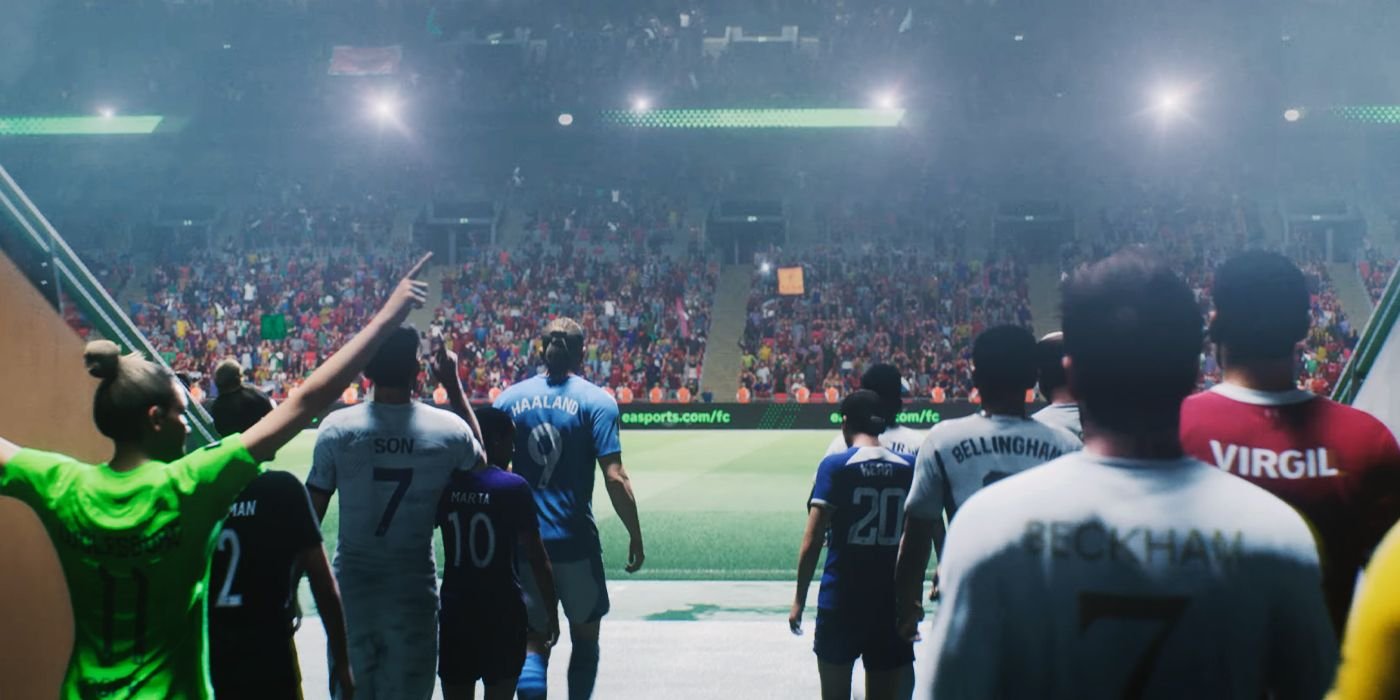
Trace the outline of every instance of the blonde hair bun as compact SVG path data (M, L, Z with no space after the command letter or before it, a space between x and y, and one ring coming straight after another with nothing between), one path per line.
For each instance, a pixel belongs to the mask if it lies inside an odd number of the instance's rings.
M87 343L84 353L84 360L88 373L92 376L103 380L114 379L118 373L121 350L116 344L109 340L98 340Z

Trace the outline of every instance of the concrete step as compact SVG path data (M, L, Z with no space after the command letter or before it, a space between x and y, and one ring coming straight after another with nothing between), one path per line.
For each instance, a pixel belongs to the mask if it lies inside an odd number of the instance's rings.
M1373 308L1369 295L1357 269L1350 263L1330 263L1327 268L1339 301L1352 327L1359 330L1369 321Z
M747 305L752 279L752 267L748 265L724 265L721 270L713 311L701 382L701 392L711 392L717 401L731 401L738 390L742 359L738 344L742 338L746 322Z
M1046 263L1032 264L1028 273L1028 288L1031 305L1033 330L1036 336L1040 337L1048 333L1061 330L1060 306L1060 270L1058 265Z

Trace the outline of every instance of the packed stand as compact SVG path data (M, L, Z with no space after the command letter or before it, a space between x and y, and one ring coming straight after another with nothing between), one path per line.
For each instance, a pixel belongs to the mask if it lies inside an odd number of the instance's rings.
M857 388L863 369L876 362L889 362L899 367L910 396L925 399L940 396L946 400L968 399L973 389L970 363L972 339L987 327L1008 323L1030 326L1031 318L1025 266L1008 259L952 261L921 246L896 247L866 244L857 252L823 247L799 254L778 253L756 270L743 340L741 386L760 400L780 395L795 396L804 389L817 396L834 387L842 396ZM778 294L776 270L799 265L804 271L805 295L787 296Z
M1365 252L1364 256L1357 264L1358 272L1373 304L1379 303L1396 265L1396 259L1382 254L1373 248L1368 248Z
M586 244L533 242L519 249L483 250L473 254L455 270L443 274L443 305L437 309L435 321L463 360L463 384L476 400L539 372L539 358L533 347L547 321L562 316L573 317L586 331L583 377L617 394L620 399L649 400L656 388L664 401L698 396L719 264L694 250L683 255L648 253L639 248L610 253Z
M1162 190L1139 205L1100 212L1101 230L1105 232L1105 241L1089 244L1071 243L1062 248L1061 261L1065 276L1082 262L1099 259L1126 245L1143 245L1167 259L1195 294L1204 318L1212 313L1211 293L1214 271L1228 258L1247 249L1265 247L1245 224L1246 216L1238 201L1225 202L1207 197L1191 198ZM1327 269L1306 246L1297 246L1288 253L1305 273L1310 293L1311 330L1298 348L1298 387L1323 395L1331 393L1358 340L1358 331L1347 319ZM1222 371L1212 346L1202 355L1201 386L1207 389L1221 382Z

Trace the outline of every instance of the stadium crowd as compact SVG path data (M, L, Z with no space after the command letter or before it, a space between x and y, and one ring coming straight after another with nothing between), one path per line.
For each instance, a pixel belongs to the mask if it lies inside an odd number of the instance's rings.
M675 256L636 249L608 253L580 238L577 243L533 243L519 249L481 250L443 277L443 304L437 309L434 324L443 330L463 360L463 382L474 398L485 398L494 390L534 375L539 365L535 344L542 321L568 316L578 320L588 334L582 376L624 398L649 399L657 388L665 401L675 399L682 391L697 398L719 265L711 258L695 251Z
M890 362L900 369L910 395L921 398L967 399L972 391L970 361L971 339L987 327L1007 323L1029 326L1031 318L1025 266L1009 259L952 260L926 252L922 247L888 248L866 243L855 256L847 249L819 248L803 253L780 252L756 269L743 339L741 385L758 398L797 394L803 388L817 395L833 387L843 396L856 388L861 373L874 362ZM798 266L804 271L805 296L786 296L779 293L775 269ZM901 271L918 271L909 277Z
M1373 303L1378 303L1388 283L1396 265L1396 259L1384 255L1374 248L1367 248L1363 256L1357 263L1358 272Z

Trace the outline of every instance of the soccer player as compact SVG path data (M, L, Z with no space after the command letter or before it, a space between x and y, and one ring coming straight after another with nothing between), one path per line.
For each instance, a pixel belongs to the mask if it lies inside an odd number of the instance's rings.
M242 382L243 370L236 360L231 358L223 361L216 367L214 374L215 385L218 390L218 396L207 402L207 408L220 435L230 435L250 426L275 407L273 401L265 394Z
M599 661L599 624L610 608L597 529L591 510L595 463L600 467L611 503L630 537L627 573L641 569L645 557L636 501L622 461L617 403L603 391L575 374L583 361L584 335L581 325L571 319L559 318L546 325L541 349L548 373L516 383L498 397L494 406L510 413L516 428L516 471L530 483L538 509L541 533L551 562L559 601L568 619L572 650L568 671L569 697L577 700L591 697ZM547 602L529 570L521 572L532 632L526 662L517 688L520 699L545 698L549 646L547 642Z
M1400 645L1396 641L1400 631L1400 599L1395 594L1400 588L1400 526L1396 526L1384 539L1372 558L1350 614L1342 651L1342 661L1331 700L1385 700L1400 697Z
M1195 389L1203 326L1192 291L1162 264L1130 250L1078 271L1064 287L1063 314L1069 381L1081 405L1087 448L993 485L968 500L952 522L940 568L944 597L932 626L933 694L941 700L968 698L1095 698L1118 697L1209 698L1317 698L1327 691L1336 664L1336 643L1321 592L1317 552L1307 525L1289 506L1262 489L1186 456L1177 435L1181 401Z
M340 593L324 549L319 524L304 484L286 471L268 471L257 477L235 500L219 534L210 567L210 581L216 596L210 601L209 622L211 676L216 697L302 698L300 668L293 637L300 617L296 602L297 587L305 571L326 633L332 663L331 696L341 698L352 698L354 687ZM266 396L240 383L241 370L233 360L226 360L215 370L216 384L223 387L211 410L221 436L244 431L274 407Z
M807 594L821 551L824 536L830 531L830 543L819 592L814 649L818 662L823 700L845 700L851 697L851 679L854 661L861 657L866 671L866 697L875 700L910 698L913 688L912 641L897 634L894 612L894 572L904 504L913 476L914 456L891 451L878 440L886 425L887 401L871 390L860 390L849 395L841 404L842 430L849 449L822 459L809 502L809 515L799 554L797 588L789 619L790 631L799 635Z
M349 636L349 654L359 697L409 700L430 698L435 682L437 647L437 572L432 540L437 506L453 471L471 469L484 458L472 424L457 415L415 401L414 392L421 366L419 333L409 324L394 332L366 367L364 374L373 384L372 400L331 413L320 425L307 485L318 517L324 519L332 494L340 493L339 537L334 566L341 588Z
M1055 332L1045 335L1036 346L1038 382L1040 393L1050 403L1031 416L1045 423L1066 429L1082 440L1083 434L1078 405L1069 386L1063 365L1064 351L1063 332Z
M893 452L911 454L917 450L923 439L923 432L897 424L897 418L902 405L902 382L898 369L891 364L877 363L868 368L860 378L861 389L873 391L881 398L882 415L886 428L879 436L880 445ZM848 449L847 438L843 431L834 436L825 456L843 453Z
M987 329L973 341L973 382L982 398L982 410L977 414L936 424L927 434L917 456L914 481L904 511L905 523L898 561L897 585L901 630L912 638L923 613L921 594L931 544L941 560L945 529L944 518L951 522L961 505L982 487L1081 448L1081 442L1068 431L1028 418L1025 409L1025 392L1036 384L1036 351L1034 335L1020 326L1004 325Z
M411 310L425 302L426 284L412 279L427 260L426 256L412 269L366 328L315 371L298 392L245 432L184 456L186 402L170 370L136 356L121 356L118 346L107 341L90 342L85 358L90 373L100 379L92 411L97 428L114 441L114 457L104 465L87 465L60 454L27 450L0 438L0 493L22 500L37 512L53 540L69 585L77 635L63 691L64 699L209 698L212 694L208 674L205 621L208 557L219 524L242 489L260 473L261 465L328 407Z
M517 551L527 560L542 594L548 620L547 643L557 640L559 629L552 571L539 529L534 498L525 480L509 471L514 449L515 430L509 414L489 406L478 413L487 460L468 472L455 474L444 494L436 523L442 529L447 560L442 587L439 669L445 700L472 700L477 679L484 682L486 700L511 700L526 656L527 617L521 586L516 575Z
M1368 414L1297 388L1296 377L1297 345L1308 332L1310 300L1304 276L1290 260L1278 254L1259 251L1241 254L1225 262L1215 276L1213 296L1216 312L1209 329L1223 370L1222 383L1185 401L1182 413L1181 438L1187 453L1269 490L1297 509L1316 530L1324 564L1324 587L1338 635L1343 628L1358 574L1370 552L1400 516L1400 450L1392 433L1383 423Z

